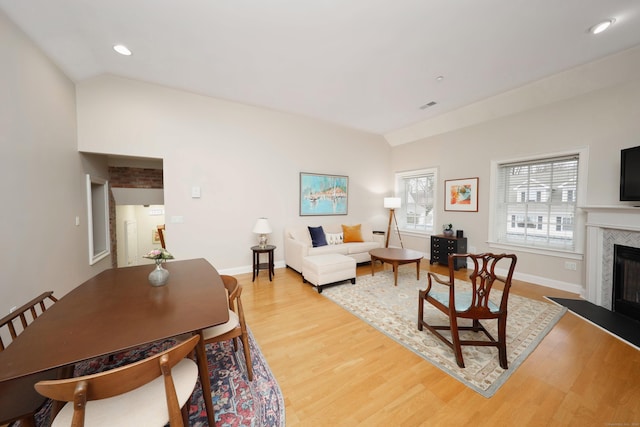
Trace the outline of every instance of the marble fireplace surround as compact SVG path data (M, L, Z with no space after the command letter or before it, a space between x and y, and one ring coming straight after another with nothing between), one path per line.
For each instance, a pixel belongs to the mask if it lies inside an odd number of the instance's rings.
M614 244L640 248L640 207L620 206L595 206L581 208L587 212L586 226L587 232L585 261L586 269L586 284L585 297L588 301L605 308L611 310L612 306Z

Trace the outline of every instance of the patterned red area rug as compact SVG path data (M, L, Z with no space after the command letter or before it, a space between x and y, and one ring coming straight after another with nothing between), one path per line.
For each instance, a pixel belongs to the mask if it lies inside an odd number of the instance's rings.
M238 351L234 352L231 341L206 345L209 370L212 374L211 386L216 426L232 427L253 426L285 426L284 400L280 388L272 373L253 336L249 330L249 343L253 365L253 381L248 380L242 344L238 339ZM165 350L175 345L176 340L167 340L114 355L110 358L105 356L81 363L76 366L74 375L77 376L104 371L136 361ZM199 380L191 400L189 426L200 427L208 425L201 386ZM46 405L36 416L37 427L48 425L50 405Z

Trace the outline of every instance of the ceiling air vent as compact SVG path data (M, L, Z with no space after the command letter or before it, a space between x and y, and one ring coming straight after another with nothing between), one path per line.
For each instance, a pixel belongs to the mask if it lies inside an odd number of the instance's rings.
M431 101L419 107L419 108L423 110L436 105L437 103L435 101Z

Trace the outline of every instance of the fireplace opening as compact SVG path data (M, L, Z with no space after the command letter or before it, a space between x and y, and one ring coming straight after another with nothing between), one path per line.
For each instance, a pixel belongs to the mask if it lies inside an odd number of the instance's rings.
M614 245L613 295L612 310L619 313L640 321L640 248L636 248L622 245Z

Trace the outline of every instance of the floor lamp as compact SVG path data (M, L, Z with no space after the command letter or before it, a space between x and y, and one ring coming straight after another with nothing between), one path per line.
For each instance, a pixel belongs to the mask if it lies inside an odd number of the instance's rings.
M388 226L385 247L388 248L390 236L390 232L392 219L394 220L395 224L396 231L397 231L401 246L403 249L403 245L397 222L395 215L395 209L400 208L401 204L401 199L396 197L384 197L384 207L390 209Z

